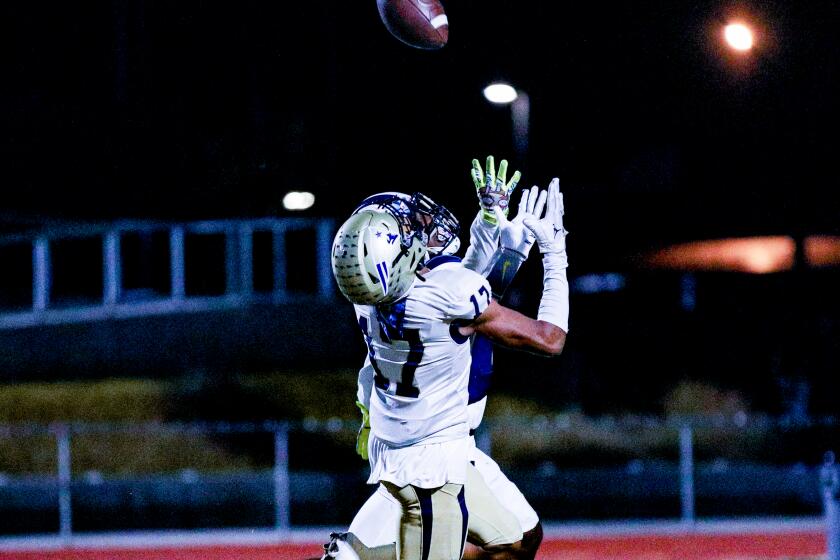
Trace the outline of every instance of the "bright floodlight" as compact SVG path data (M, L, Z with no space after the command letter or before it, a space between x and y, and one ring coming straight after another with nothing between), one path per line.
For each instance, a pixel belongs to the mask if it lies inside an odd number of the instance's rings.
M284 196L283 203L284 208L288 210L304 210L313 206L315 199L315 195L309 192L291 191Z
M753 34L750 28L743 24L739 23L733 23L726 26L724 30L724 37L728 44L734 49L740 51L746 51L752 48L753 44Z
M508 84L504 83L494 83L484 88L483 92L486 99L492 103L505 104L513 102L518 97L516 90Z

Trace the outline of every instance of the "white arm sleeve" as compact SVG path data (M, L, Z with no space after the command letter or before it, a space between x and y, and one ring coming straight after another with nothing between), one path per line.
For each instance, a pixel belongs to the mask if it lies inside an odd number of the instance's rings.
M482 213L480 210L471 224L470 231L470 244L467 249L464 257L462 261L464 267L479 273L489 272L491 260L499 246L500 228L495 225L489 224L482 219Z
M370 406L370 401L374 379L374 370L371 364L369 357L366 357L364 366L359 370L357 392L357 400L360 402L369 410Z
M569 306L569 287L566 272L568 264L565 251L561 252L545 253L543 257L544 275L543 292L538 313L538 319L551 323L561 328L564 332L568 332Z

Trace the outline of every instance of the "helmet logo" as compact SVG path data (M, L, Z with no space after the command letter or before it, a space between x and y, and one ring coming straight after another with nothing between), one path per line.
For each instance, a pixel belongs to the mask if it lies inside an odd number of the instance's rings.
M386 262L384 261L377 264L377 269L383 289L383 295L387 295L388 291L388 271Z

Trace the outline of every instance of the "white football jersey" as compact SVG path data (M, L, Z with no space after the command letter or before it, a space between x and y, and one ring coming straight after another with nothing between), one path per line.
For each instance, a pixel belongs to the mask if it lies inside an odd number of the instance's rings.
M467 436L469 431L467 408L471 358L469 339L458 334L458 326L472 321L486 309L491 299L490 287L484 277L463 267L457 257L441 256L430 259L424 280L418 279L405 298L390 305L370 306L355 306L358 321L368 347L368 358L375 373L369 408L372 433L376 438L392 447L437 443Z

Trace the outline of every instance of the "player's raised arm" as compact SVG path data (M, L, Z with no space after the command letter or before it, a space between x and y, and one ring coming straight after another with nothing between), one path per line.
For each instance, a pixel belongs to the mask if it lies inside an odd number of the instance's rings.
M533 319L493 301L474 322L460 329L461 334L468 335L477 332L484 334L496 342L509 347L527 350L546 355L556 355L562 352L568 330L568 282L566 277L567 259L565 239L566 233L562 221L564 211L562 194L559 190L559 181L555 178L549 186L546 201L547 205L545 216L539 219L541 208L527 211L527 202L522 222L535 238L543 255L544 275L544 286L537 319ZM498 261L495 268L505 267L505 261ZM503 232L501 247L505 248L505 236ZM494 293L499 288L494 285Z
M515 171L509 181L507 181L508 161L502 160L496 174L493 156L488 156L484 171L477 159L472 159L471 175L479 203L479 210L470 227L470 242L462 262L465 267L486 276L491 266L491 260L499 245L500 225L496 212L500 211L506 216L508 212L510 196L519 182L521 175L519 171Z

